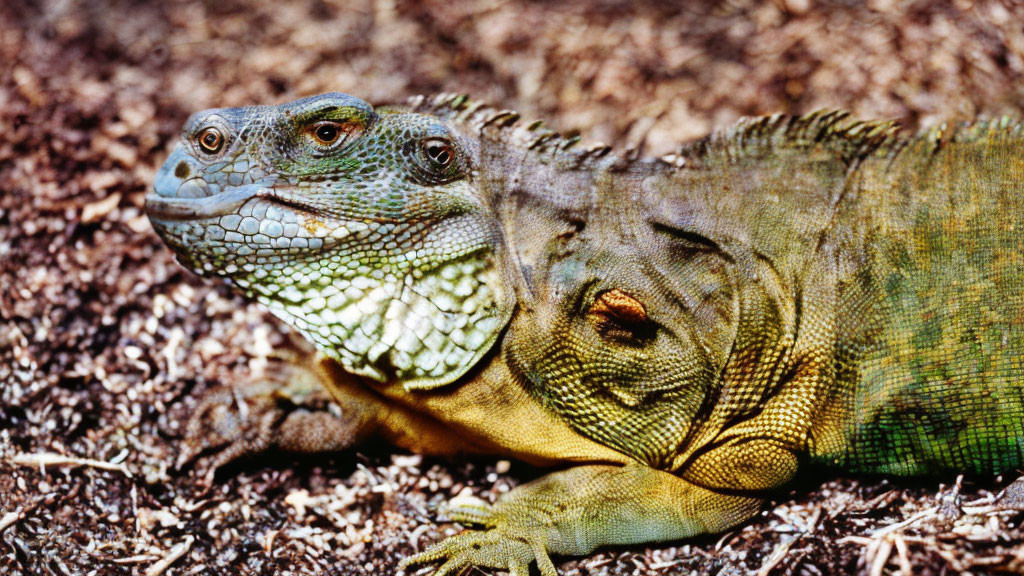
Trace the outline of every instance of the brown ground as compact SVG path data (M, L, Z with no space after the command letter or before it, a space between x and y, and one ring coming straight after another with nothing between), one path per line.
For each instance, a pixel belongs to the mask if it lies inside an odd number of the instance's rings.
M378 450L299 459L279 453L222 470L212 491L203 494L196 472L171 468L181 446L182 422L203 391L248 381L283 337L282 325L222 287L178 268L142 215L143 196L181 123L190 112L213 106L276 102L335 89L381 103L421 92L464 91L622 148L645 139L653 154L745 115L844 106L862 117L899 117L911 126L979 114L1021 114L1024 103L1024 10L1014 3L782 0L761 5L750 0L704 1L673 9L660 2L575 1L554 9L539 1L276 1L250 5L231 0L104 3L6 0L0 11L0 574L391 574L397 559L457 529L437 513L438 504L465 489L490 499L538 472L488 459L448 462ZM875 479L810 478L751 523L723 536L685 543L611 550L561 564L564 574L825 574L853 572L934 574L1024 569L1021 514L997 511L988 501L1005 481L965 482L960 509L946 478L895 485Z

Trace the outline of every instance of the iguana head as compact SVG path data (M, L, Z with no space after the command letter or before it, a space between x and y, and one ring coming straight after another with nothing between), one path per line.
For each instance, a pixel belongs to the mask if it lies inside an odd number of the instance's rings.
M502 243L500 229L473 184L472 142L463 141L435 116L379 110L356 98L335 92L281 105L218 109L196 113L186 123L179 143L159 172L145 207L152 223L183 264L200 274L223 276L306 335L350 372L380 381L401 381L408 387L427 387L451 382L461 376L487 352L510 317L515 302L495 262Z

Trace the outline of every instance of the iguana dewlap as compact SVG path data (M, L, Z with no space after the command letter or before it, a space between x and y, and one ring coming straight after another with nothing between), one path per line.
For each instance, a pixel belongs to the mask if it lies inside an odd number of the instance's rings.
M901 137L892 124L856 122L839 113L748 120L661 159L629 160L600 147L587 149L514 115L450 96L416 100L409 107L378 109L346 94L325 94L281 105L209 110L192 116L147 199L148 216L182 263L202 275L222 276L310 339L327 358L316 372L344 409L344 432L298 434L333 440L308 443L341 448L375 432L423 453L498 453L565 468L512 491L492 508L464 507L453 516L483 528L447 539L404 563L442 562L439 575L482 564L525 576L532 561L547 576L556 574L548 554L582 555L600 546L670 540L726 529L754 515L766 495L809 464L828 464L854 471L901 474L1006 472L1024 464L1024 141L1021 124L992 121Z

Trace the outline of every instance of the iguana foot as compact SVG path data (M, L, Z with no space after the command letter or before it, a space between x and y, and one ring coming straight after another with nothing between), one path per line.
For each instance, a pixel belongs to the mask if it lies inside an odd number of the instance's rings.
M262 378L241 388L213 391L202 400L186 425L184 447L176 464L179 469L194 463L208 487L218 469L231 462L275 448L291 452L306 453L338 451L351 447L367 436L372 426L364 410L339 408L321 384L312 359L297 354L286 361L272 363Z
M757 498L720 494L691 484L667 472L633 464L625 466L593 465L580 466L553 473L518 487L506 494L492 508L483 503L455 503L449 515L456 521L481 525L485 530L459 533L405 560L399 565L403 570L421 565L441 563L434 576L448 576L460 573L471 566L482 566L507 570L514 576L528 576L531 562L536 562L543 576L557 576L549 555L577 556L587 554L599 547L678 539L705 533L719 532L752 516L759 508L761 500Z
M530 564L535 560L543 576L557 576L556 570L548 554L549 533L553 528L553 522L539 510L528 510L520 505L514 514L506 514L500 507L496 508L475 499L472 503L454 504L448 515L456 522L479 525L485 529L481 531L464 531L429 547L423 552L404 559L399 568L405 570L428 564L443 562L433 575L438 576L455 575L472 566L482 566L507 570L514 576L528 576Z

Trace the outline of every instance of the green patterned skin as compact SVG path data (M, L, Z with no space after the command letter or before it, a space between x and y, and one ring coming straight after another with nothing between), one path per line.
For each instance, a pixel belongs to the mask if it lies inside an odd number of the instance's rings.
M846 427L830 437L823 435L816 451L821 458L855 470L909 475L945 470L982 474L1009 472L1024 465L1024 241L1024 157L1019 126L978 125L949 135L935 130L889 161L875 161L857 177L859 186L876 193L848 203L832 236L853 270L838 279L839 324L846 330L838 354L840 366L833 399Z
M548 554L583 555L600 546L677 539L726 529L756 513L769 491L783 486L808 462L854 471L905 475L1007 472L1024 465L1024 221L1024 138L1020 124L1004 121L944 128L907 138L888 122L855 122L840 112L750 119L658 159L628 160L603 147L586 148L515 115L454 96L416 99L406 107L377 110L349 95L329 94L282 105L206 111L188 120L181 142L158 176L146 206L155 227L185 265L202 274L223 276L297 329L338 366L324 370L321 380L363 430L382 434L403 446L429 453L486 452L567 468L515 489L494 505L455 504L449 516L482 529L460 534L406 560L404 567L439 562L438 574L454 574L472 565L494 566L524 576L534 561L545 576L556 574Z

